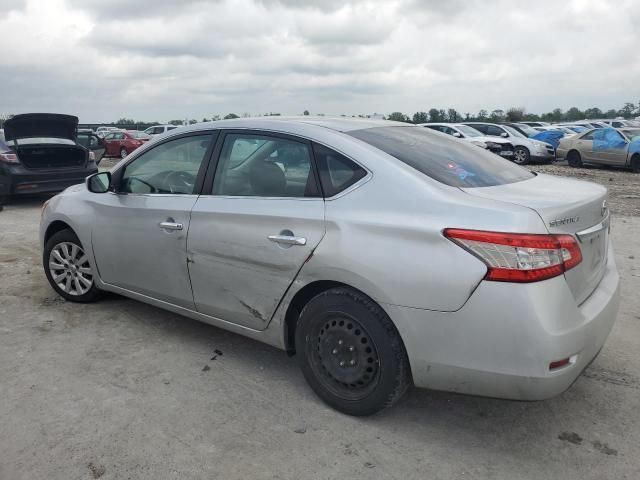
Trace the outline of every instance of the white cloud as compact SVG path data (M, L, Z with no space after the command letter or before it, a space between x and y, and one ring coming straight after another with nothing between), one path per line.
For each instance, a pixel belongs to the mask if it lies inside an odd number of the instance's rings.
M453 107L463 112L523 105L535 112L574 106L612 108L639 99L640 55L637 23L640 18L640 2L632 0L510 1L441 1L407 0L354 1L232 0L205 1L135 0L29 0L23 4L9 1L0 14L0 76L2 108L7 112L54 111L79 114L81 121L105 121L127 116L141 119L200 118L217 113L274 111L296 114L307 108L315 113L361 113L422 110Z

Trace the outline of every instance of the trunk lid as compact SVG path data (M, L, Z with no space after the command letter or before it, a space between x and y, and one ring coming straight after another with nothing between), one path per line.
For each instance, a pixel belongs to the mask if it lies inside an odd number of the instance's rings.
M608 248L609 222L609 212L607 206L607 189L599 184L541 174L532 179L505 185L476 188L463 188L462 190L471 195L516 204L530 208L537 212L549 233L560 234L571 234L577 239L583 256L582 262L564 274L577 303L581 304L595 289L605 273Z
M18 140L28 138L60 138L75 141L78 122L78 117L70 115L47 113L30 113L17 115L7 120L4 124L4 133L6 141Z

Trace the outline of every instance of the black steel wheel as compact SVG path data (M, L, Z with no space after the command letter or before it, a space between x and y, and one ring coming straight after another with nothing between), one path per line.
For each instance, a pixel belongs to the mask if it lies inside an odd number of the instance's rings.
M296 351L305 378L317 395L336 410L352 415L371 415L395 403L404 393L411 384L410 367L403 343L395 326L385 312L367 296L353 289L338 287L326 291L313 298L302 310L296 330Z

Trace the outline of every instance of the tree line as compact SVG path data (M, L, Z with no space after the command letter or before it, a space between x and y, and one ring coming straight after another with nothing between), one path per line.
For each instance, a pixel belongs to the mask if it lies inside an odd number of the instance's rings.
M505 111L500 109L490 111L482 109L476 114L458 112L455 108L443 109L432 108L427 111L419 111L410 116L398 111L392 113L384 118L390 120L411 123L452 123L464 121L509 122L532 121L558 122L563 121L575 121L589 119L610 119L618 117L629 119L640 114L640 100L637 105L627 101L619 110L611 109L604 111L597 107L581 110L575 106L565 111L558 107L550 112L540 114L530 113L523 107L512 107Z
M628 101L619 109L610 109L605 111L597 107L588 108L583 111L576 107L572 107L565 111L557 107L550 112L539 114L527 112L524 107L512 107L507 110L497 109L491 111L482 109L475 114L467 112L462 113L453 108L445 109L432 108L427 111L419 111L410 116L399 111L394 112L384 117L384 119L409 123L452 123L464 121L505 122L535 121L556 122L562 122L592 119L611 119L619 117L629 119L640 115L640 100L637 104ZM111 125L126 125L140 127L165 123L161 122L135 121L131 118L122 117ZM223 119L231 119L252 116L248 113L238 114L230 113L223 116L218 114L202 118L202 122L216 121ZM166 123L175 125L194 124L199 122L195 119L174 119ZM264 113L263 116L280 116L280 113ZM367 115L351 115L351 117L365 118ZM304 110L303 115L310 115L309 110Z

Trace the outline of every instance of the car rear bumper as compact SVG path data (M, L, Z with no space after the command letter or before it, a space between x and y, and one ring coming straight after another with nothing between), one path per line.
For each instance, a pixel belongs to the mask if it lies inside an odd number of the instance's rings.
M83 183L86 177L98 171L96 164L91 161L86 167L78 168L42 169L44 170L28 169L20 165L8 166L0 173L0 195L13 195L26 194L49 193L59 192L74 184Z
M586 301L578 307L563 276L532 284L518 284L483 281L463 307L456 312L438 312L388 305L383 305L396 324L407 349L415 385L420 387L493 397L523 400L540 400L555 396L567 389L596 356L604 344L616 318L619 302L619 278L612 251L610 248L606 272L599 285ZM549 363L571 357L570 365L551 370Z

